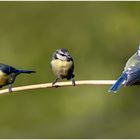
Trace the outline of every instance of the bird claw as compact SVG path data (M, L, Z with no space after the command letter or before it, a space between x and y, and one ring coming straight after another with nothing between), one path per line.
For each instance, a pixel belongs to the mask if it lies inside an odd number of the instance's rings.
M56 81L56 80L52 83L52 87L59 88L57 87L61 87L59 85L55 85Z
M76 86L75 80L72 78L71 81L72 81L72 85L75 86Z
M52 83L52 87L56 87L57 89L59 86L60 85L55 85L56 82L57 84L57 82L59 79L60 78L56 78Z
M8 85L9 93L13 92L12 89L12 85Z
M52 88L53 87L57 88L61 86L52 84Z

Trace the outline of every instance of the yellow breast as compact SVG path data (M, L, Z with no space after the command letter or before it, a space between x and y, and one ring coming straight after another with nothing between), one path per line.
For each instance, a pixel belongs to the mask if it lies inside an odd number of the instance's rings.
M54 73L56 76L60 76L60 75L65 77L66 76L67 76L69 70L72 66L73 65L72 61L63 61L58 59L56 60L52 60L51 65L52 65L52 69Z
M9 78L9 76L1 71L0 72L0 86L2 86L6 84Z

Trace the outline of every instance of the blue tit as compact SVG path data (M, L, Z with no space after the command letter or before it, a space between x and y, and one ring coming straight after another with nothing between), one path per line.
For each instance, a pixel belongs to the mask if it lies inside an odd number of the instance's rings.
M28 74L33 73L35 73L35 71L29 70L19 70L11 66L4 64L0 64L0 88L2 88L4 86L8 85L9 89L9 92L12 92L12 84L14 83L16 76L22 73L30 73Z
M131 57L130 58L127 62L125 66L124 70L121 75L117 80L113 86L109 89L109 92L113 92L116 93L118 91L124 81L124 86L127 87L133 85L135 85L140 84L140 44L139 47L136 53Z
M56 77L57 78L53 81L52 85L53 85L60 79L62 79L67 78L65 79L70 80L72 81L72 85L75 86L74 73L73 75L74 69L74 63L73 59L69 53L67 49L61 48L62 49L57 49L54 53L52 57L51 66L52 66L52 70L54 74Z

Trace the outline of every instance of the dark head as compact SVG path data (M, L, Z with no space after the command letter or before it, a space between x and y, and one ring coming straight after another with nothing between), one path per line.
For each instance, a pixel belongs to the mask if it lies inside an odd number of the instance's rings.
M59 49L57 49L55 53L53 55L53 59L59 59L63 61L68 61L73 60L69 53L67 49L63 48Z

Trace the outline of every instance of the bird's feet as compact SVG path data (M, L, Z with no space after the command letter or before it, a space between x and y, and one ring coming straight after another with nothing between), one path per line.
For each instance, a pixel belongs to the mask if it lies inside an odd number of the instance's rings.
M57 84L57 82L59 79L60 78L56 78L52 83L52 87L56 87L57 89L59 86L60 85L55 85L56 82Z
M14 92L12 90L12 85L10 84L8 85L9 93L10 93Z
M74 78L72 78L71 81L72 81L72 85L75 86L76 86L76 84Z

